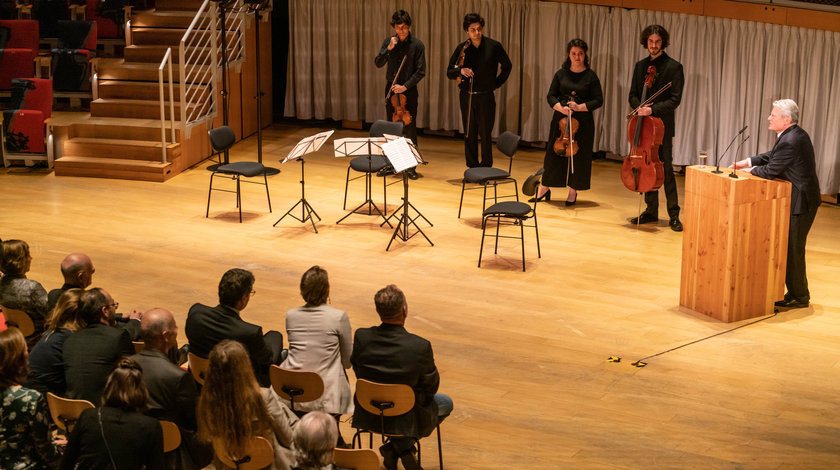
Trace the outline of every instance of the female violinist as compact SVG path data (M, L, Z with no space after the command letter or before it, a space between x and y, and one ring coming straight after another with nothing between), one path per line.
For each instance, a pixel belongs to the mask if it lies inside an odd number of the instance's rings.
M577 191L590 189L591 164L595 129L592 112L603 105L603 96L600 82L596 74L589 68L588 45L581 39L573 39L567 45L568 58L554 76L547 97L548 104L555 110L551 124L544 162L544 171L540 187L536 195L536 200L550 200L550 187L570 187L565 205L570 206L577 202ZM574 143L577 148L576 152L566 152L570 145L565 146L560 156L555 151L555 143L564 130L560 128L561 120L565 117L573 118L577 123L578 127L573 137ZM567 153L574 153L570 162Z

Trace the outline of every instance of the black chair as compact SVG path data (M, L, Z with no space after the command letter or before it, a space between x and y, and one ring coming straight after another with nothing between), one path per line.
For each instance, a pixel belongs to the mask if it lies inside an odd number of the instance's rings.
M379 155L371 155L369 159L367 155L363 155L352 158L347 170L343 208L346 210L346 204L349 185L349 181L365 177L366 200L371 199L371 180L372 176L387 166L388 162L385 156ZM372 125L369 131L370 137L382 137L386 134L397 136L401 136L403 131L404 126L402 122L396 122L381 120L377 120ZM384 200L383 215L387 215L387 181L383 177L383 194ZM349 176L351 169L355 171L363 174L351 179Z
M234 162L218 166L211 175L206 214L209 218L209 207L211 195L213 190L227 192L236 193L236 205L239 210L239 221L242 222L242 212L241 201L240 180L243 176L249 178L261 175L264 177L264 184L257 181L243 181L247 183L264 185L266 189L269 211L272 212L265 168L263 164L256 162ZM208 133L212 147L216 153L221 153L231 148L235 142L235 135L232 129L227 126L223 126L210 130ZM219 189L213 187L213 177L220 176L231 179L236 181L236 190Z
M541 257L537 222L536 209L537 202L535 201L532 206L524 202L516 201L503 201L492 205L483 211L481 245L478 263L480 268L487 223L489 219L496 218L495 244L494 253L498 253L498 238L517 238L521 240L523 273L525 270L525 260L524 229L526 221L533 218L534 224L529 226L533 226L535 230L538 254L538 258ZM523 196L534 196L540 181L540 174L535 174L528 177L522 187ZM518 225L520 229L520 236L499 235L499 226L504 225Z
M505 198L515 197L518 202L519 199L516 190L516 180L511 177L512 162L520 141L521 137L508 131L506 131L497 138L496 148L509 158L509 167L507 171L493 167L478 167L465 170L462 182L462 188L459 206L458 218L460 218L465 190L483 189L482 211L486 208L487 194L487 187L492 185L494 203L498 202L499 197L497 193L497 187L501 184L513 183L514 187L514 196L501 196ZM465 188L467 183L479 185L476 187Z

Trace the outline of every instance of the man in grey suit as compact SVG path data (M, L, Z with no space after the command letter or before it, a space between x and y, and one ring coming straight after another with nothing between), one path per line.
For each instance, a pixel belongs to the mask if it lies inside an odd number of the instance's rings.
M747 169L754 175L768 179L780 178L792 183L789 232L785 283L788 290L783 300L776 302L776 306L788 308L803 308L809 306L810 296L806 275L805 254L806 239L821 202L818 177L817 179L814 149L808 133L798 126L799 114L798 105L790 98L774 101L772 112L768 117L769 129L777 134L776 141L771 151L739 161L734 164L735 169Z

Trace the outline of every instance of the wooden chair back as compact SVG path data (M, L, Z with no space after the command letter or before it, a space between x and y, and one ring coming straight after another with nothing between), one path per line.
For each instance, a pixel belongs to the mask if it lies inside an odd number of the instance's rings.
M188 359L189 369L194 378L199 384L203 385L207 371L209 367L209 360L198 356L192 353L188 353Z
M0 306L0 308L3 312L7 326L16 326L26 338L35 333L35 326L30 316L23 311L9 308L8 307Z
M314 372L291 370L282 368L277 365L270 366L270 379L272 387L277 394L291 402L293 412L295 402L299 403L310 402L316 400L322 396L324 389L324 384L322 379L318 374Z
M380 470L380 462L379 457L375 451L371 449L350 449L334 448L334 462L337 467L350 470Z
M213 446L216 457L226 466L240 470L258 470L263 469L274 463L274 453L272 445L266 438L257 436L252 438L246 449L245 455L241 456L232 456L228 453L226 445L220 439L213 439Z
M47 392L47 399L48 405L52 419L56 426L68 432L72 430L81 413L88 408L95 408L91 402L84 400L76 400L59 397L51 392Z
M414 406L415 398L414 391L408 385L400 384L384 384L372 382L364 379L358 379L356 383L356 397L359 404L367 411L376 415L382 414L384 416L397 416L402 415L410 411Z
M145 349L145 342L143 341L132 341L135 353L135 354L139 354L141 352Z
M181 443L181 434L179 428L174 422L164 420L160 420L160 424L163 432L163 450L165 454L178 448Z

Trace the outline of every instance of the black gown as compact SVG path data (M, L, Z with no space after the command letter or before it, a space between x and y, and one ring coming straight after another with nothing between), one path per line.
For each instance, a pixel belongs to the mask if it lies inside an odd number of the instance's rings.
M603 105L603 96L600 82L596 74L590 68L578 73L562 68L555 73L547 98L550 108L559 102L565 104L573 96L576 103L585 103L588 111L573 112L573 118L578 121L578 130L574 135L579 149L573 158L574 172L568 175L568 186L576 190L585 190L590 189L591 167L594 139L594 120L591 112ZM554 142L560 134L558 123L565 115L555 110L551 124L544 162L545 171L542 177L542 185L549 187L567 187L567 171L569 167L568 157L557 156L553 151Z

